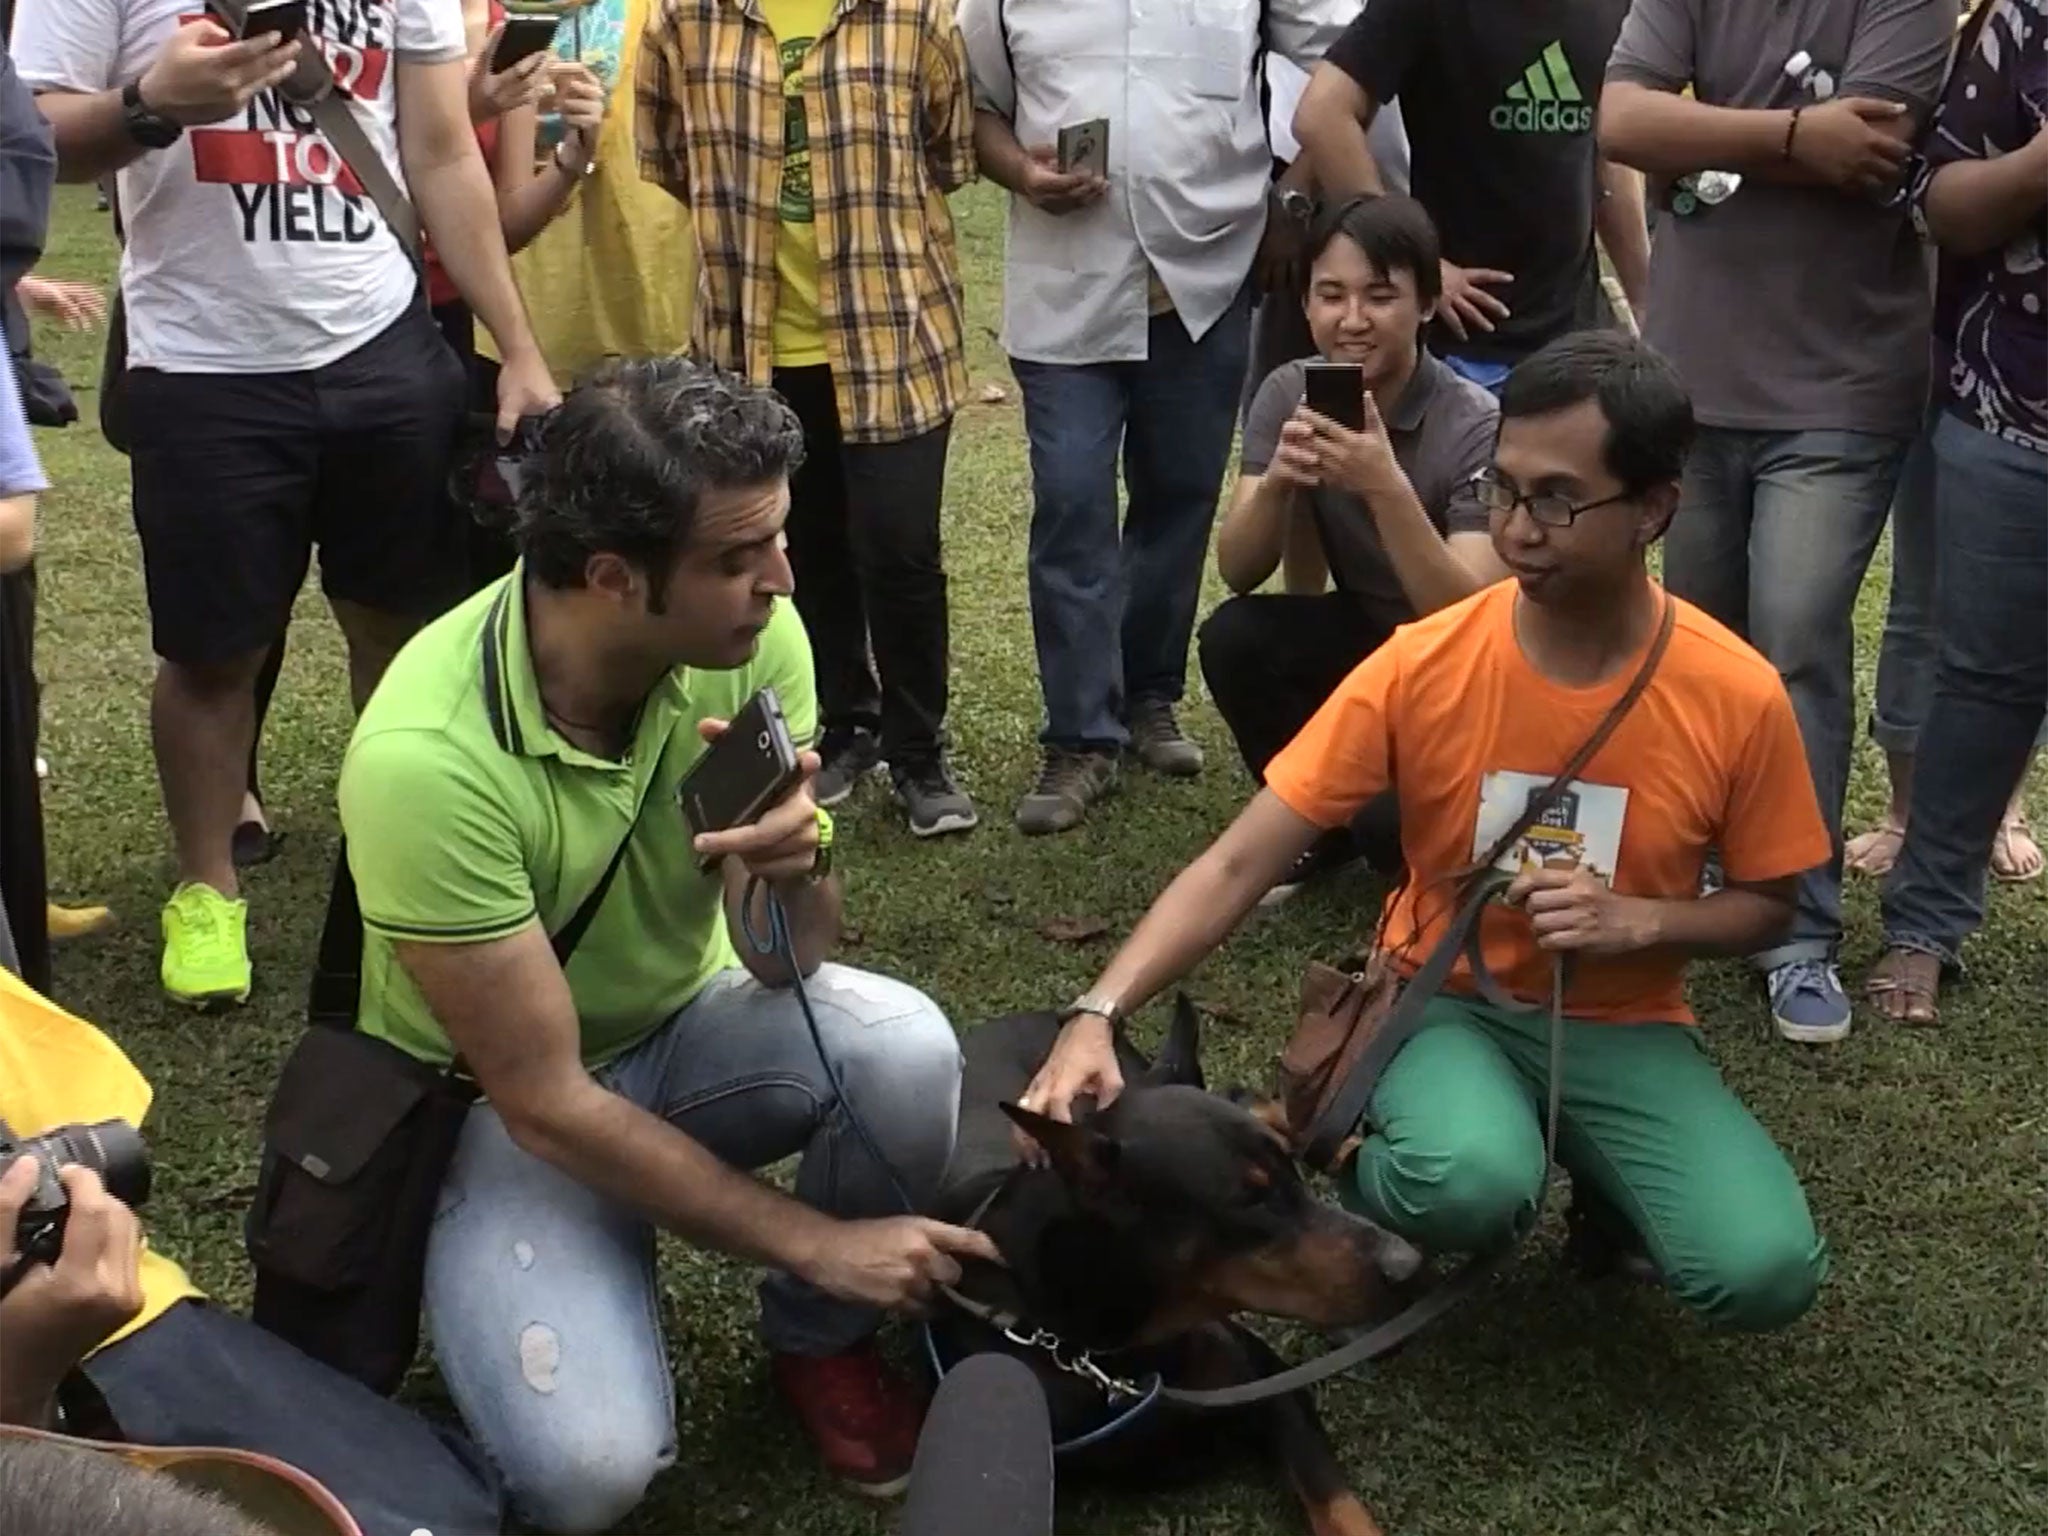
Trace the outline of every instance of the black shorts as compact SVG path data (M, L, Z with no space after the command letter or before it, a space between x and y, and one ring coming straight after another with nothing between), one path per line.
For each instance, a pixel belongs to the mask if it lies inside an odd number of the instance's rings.
M465 404L465 374L420 301L406 314L357 350L317 370L266 374L184 374L137 367L128 376L134 518L141 541L154 649L167 660L204 665L265 651L283 631L317 544L326 596L408 618L430 618L461 594L465 533L446 496L449 463Z

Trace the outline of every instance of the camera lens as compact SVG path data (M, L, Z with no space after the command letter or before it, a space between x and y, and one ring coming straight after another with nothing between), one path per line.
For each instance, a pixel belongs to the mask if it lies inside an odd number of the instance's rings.
M74 1163L95 1170L111 1195L129 1208L140 1208L146 1201L152 1180L146 1144L139 1132L123 1120L116 1120L66 1126L40 1136L25 1139L15 1147L19 1155L33 1156L44 1169L55 1170Z

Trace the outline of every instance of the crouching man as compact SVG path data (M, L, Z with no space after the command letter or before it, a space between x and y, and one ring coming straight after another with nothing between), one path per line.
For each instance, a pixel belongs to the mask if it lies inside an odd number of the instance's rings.
M1690 605L1676 601L1673 632L1652 681L1530 839L1511 851L1513 909L1485 912L1480 933L1488 969L1524 1005L1548 1002L1554 955L1570 956L1557 1154L1572 1177L1575 1215L1614 1241L1638 1240L1673 1293L1713 1324L1755 1330L1786 1324L1806 1310L1825 1271L1826 1257L1793 1168L1702 1050L1683 989L1690 956L1747 954L1790 924L1795 880L1830 851L1790 704L1775 670L1741 640ZM1400 628L1365 660L1267 769L1266 786L1232 827L1170 886L1071 1016L1023 1104L1064 1118L1077 1094L1108 1099L1121 1087L1111 1043L1116 1020L1195 967L1324 830L1343 826L1378 793L1396 790L1407 882L1391 897L1381 941L1393 964L1411 973L1450 924L1456 880L1586 742L1643 666L1671 601L1648 576L1645 557L1671 520L1694 417L1670 365L1616 331L1562 337L1517 366L1504 383L1494 464L1475 486L1490 513L1493 548L1514 577ZM1341 1186L1349 1205L1431 1250L1497 1249L1532 1215L1545 1176L1546 1010L1488 1007L1463 957L1415 1035L1394 1054L1368 1102L1365 1139ZM1711 847L1722 851L1727 887L1700 897L1701 868ZM1577 857L1526 859L1530 844Z
M341 813L366 925L361 1028L434 1062L459 1055L481 1089L448 1173L427 1259L425 1312L445 1381L528 1522L553 1531L597 1531L620 1521L675 1452L673 1384L660 1333L653 1261L656 1228L766 1266L763 1326L776 1380L832 1471L868 1492L893 1492L909 1473L920 1404L868 1342L883 1310L914 1305L958 1273L955 1254L993 1255L983 1237L894 1213L931 1192L951 1152L961 1066L954 1034L937 1007L907 985L823 963L839 932L840 896L829 870L829 829L807 782L746 828L692 840L676 802L679 783L729 721L763 685L775 688L800 746L817 731L811 654L794 607L782 534L803 431L777 395L715 369L664 359L611 364L567 397L525 473L515 570L416 636L392 666L358 725L341 775ZM794 958L847 1102L821 1062L784 962L746 939L769 931L768 897L786 910ZM565 968L554 947L624 849ZM747 1171L802 1152L794 1199ZM856 1115L877 1139L885 1169L850 1124Z

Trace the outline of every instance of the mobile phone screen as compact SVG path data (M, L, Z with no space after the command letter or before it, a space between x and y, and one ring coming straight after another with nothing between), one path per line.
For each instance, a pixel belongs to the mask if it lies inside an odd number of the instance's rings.
M1358 364L1318 362L1305 364L1306 385L1305 400L1311 409L1353 431L1362 431L1365 425L1363 368Z

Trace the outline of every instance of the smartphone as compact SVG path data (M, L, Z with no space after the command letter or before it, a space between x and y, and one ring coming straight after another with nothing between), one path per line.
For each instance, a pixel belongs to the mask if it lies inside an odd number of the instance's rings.
M750 824L793 789L801 780L799 753L791 737L777 693L766 686L753 695L685 777L677 791L678 804L694 836Z
M1105 180L1108 176L1108 147L1109 123L1107 119L1097 118L1059 129L1056 148L1059 170L1064 173L1088 173Z
M526 59L551 47L559 22L559 17L550 15L514 15L507 16L490 59L490 69L493 74L502 74Z
M1361 365L1313 360L1305 364L1306 387L1305 402L1311 409L1354 432L1365 430L1364 371Z
M239 37L244 40L275 33L282 42L290 42L304 31L306 23L305 0L257 0L246 8Z

